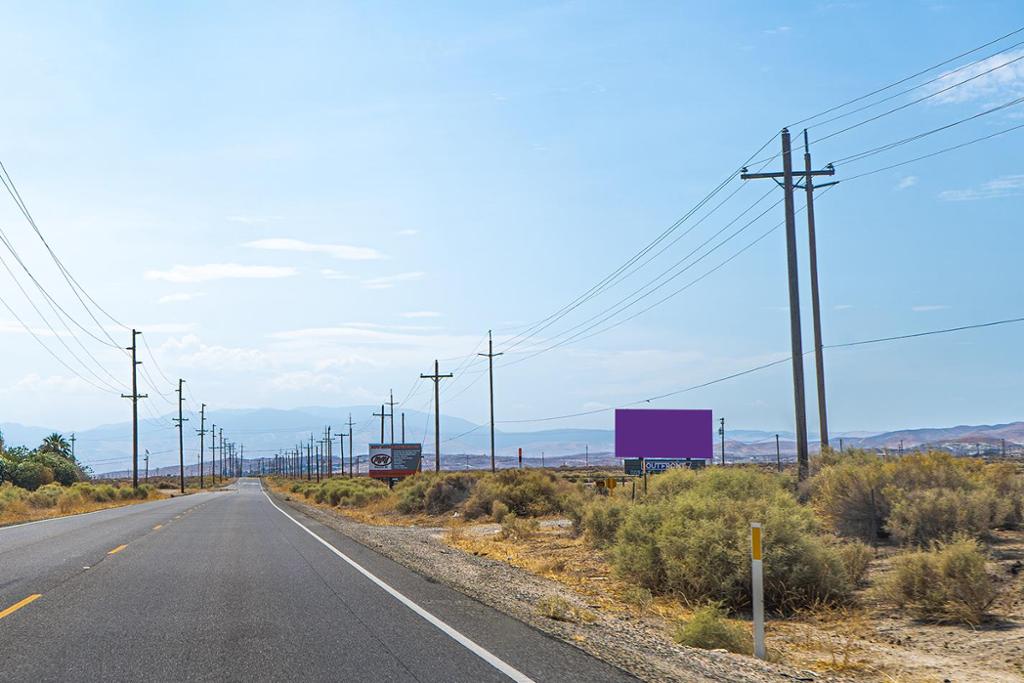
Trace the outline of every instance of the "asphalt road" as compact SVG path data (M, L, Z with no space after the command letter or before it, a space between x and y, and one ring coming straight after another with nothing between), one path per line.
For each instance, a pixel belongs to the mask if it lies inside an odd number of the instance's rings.
M165 681L250 681L263 680L480 682L518 680L573 682L633 681L626 674L442 585L430 581L293 510L278 508L263 492L257 479L242 479L235 490L182 497L0 529L0 681L154 680Z

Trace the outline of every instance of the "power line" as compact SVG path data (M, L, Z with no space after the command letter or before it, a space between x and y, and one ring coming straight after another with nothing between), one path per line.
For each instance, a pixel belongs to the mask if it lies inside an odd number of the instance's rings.
M664 399L716 384L790 362L793 356L788 356L718 378L683 388L620 405L567 414L537 418L499 421L498 424L516 424L552 421L596 414ZM1024 322L1024 316L999 320L906 334L889 336L828 345L824 345L825 349L846 348L917 338L1019 323ZM808 350L803 356L813 353L813 350Z
M1024 31L1024 27L1020 27L1008 33L969 50L919 71L915 73L865 94L836 105L791 124L787 127L794 128L805 123L886 91L963 58L1020 33Z

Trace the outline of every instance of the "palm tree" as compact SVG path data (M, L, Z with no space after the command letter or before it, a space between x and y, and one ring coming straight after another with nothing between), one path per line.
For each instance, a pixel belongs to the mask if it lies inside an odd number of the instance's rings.
M71 448L69 442L60 434L55 432L44 438L43 442L39 448L40 452L47 452L56 454L69 459Z

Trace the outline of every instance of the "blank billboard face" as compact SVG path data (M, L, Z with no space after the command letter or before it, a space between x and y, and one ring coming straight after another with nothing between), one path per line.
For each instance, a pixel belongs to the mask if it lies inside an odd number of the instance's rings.
M711 459L713 443L712 412L708 410L642 409L616 409L615 414L615 455L619 458L690 458Z

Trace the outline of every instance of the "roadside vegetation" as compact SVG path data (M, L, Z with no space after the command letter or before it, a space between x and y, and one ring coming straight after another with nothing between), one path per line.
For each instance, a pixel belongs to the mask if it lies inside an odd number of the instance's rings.
M157 478L136 488L122 481L90 481L90 472L77 461L71 452L70 444L62 435L54 433L46 437L38 447L31 449L21 446L9 447L0 435L0 525L4 525L94 510L137 502L160 496L159 489L172 478ZM178 479L173 477L173 489L178 487Z
M990 463L937 451L889 458L866 452L825 453L812 462L812 477L800 486L791 472L748 466L672 471L650 478L647 494L626 485L610 491L592 484L608 474L529 469L488 472L421 473L390 488L369 479L333 479L319 484L277 480L274 487L320 504L343 508L348 516L373 523L444 527L446 542L474 554L496 558L562 583L585 597L587 604L622 613L622 617L661 625L663 636L685 645L750 654L750 522L764 524L765 601L770 618L769 638L787 639L787 657L804 648L799 664L826 670L877 673L882 665L867 654L880 636L870 623L886 619L912 631L934 624L972 629L997 624L1024 588L1016 550L1000 550L1007 542L1024 546L1024 476L1016 463ZM554 621L585 622L565 606L548 601L535 612Z

